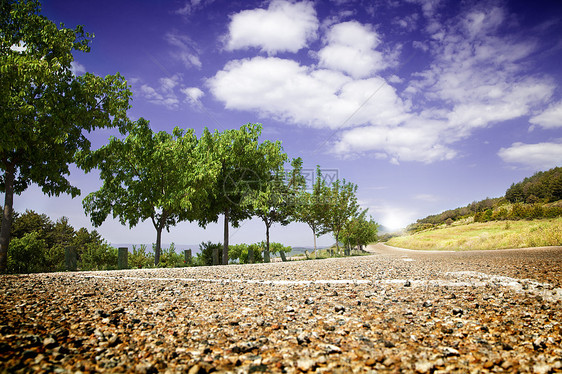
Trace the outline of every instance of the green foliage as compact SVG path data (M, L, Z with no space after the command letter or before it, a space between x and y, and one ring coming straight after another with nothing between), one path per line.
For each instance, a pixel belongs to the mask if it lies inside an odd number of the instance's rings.
M32 233L27 233L20 238L14 238L9 248L8 255L8 272L13 273L31 273L44 271L45 257L47 246L44 239L40 239L39 233L34 232Z
M199 219L208 202L207 194L210 185L214 179L213 168L209 167L206 148L199 146L193 130L183 131L176 127L171 135L163 131L155 133L149 128L149 122L142 118L132 124L128 136L124 139L111 138L109 144L94 152L80 154L79 164L87 170L98 167L103 184L99 190L88 195L83 202L84 209L96 226L101 225L110 213L124 225L135 226L140 222L150 219L156 231L155 266L160 262L162 229L168 229L182 221Z
M221 243L213 243L209 241L207 243L203 242L199 245L199 252L194 260L194 265L199 266L213 266L213 251L215 250L219 252L219 258L222 254L222 250L223 246Z
M270 250L272 254L279 254L282 252L286 253L290 253L292 251L292 247L288 246L284 246L283 244L275 242L271 242L273 243L270 243Z
M126 115L131 94L123 77L118 74L100 77L88 73L76 77L71 70L74 51L88 52L92 35L85 33L82 26L71 29L56 26L53 22L41 15L40 3L35 0L2 2L2 15L0 19L0 149L0 191L5 193L5 213L0 231L0 273L6 270L7 251L10 239L13 197L27 189L30 184L35 183L48 195L67 193L76 196L81 192L68 181L69 168L77 151L90 149L90 143L85 135L96 128L113 127L125 128L127 122Z
M340 233L343 229L349 220L357 214L359 207L356 196L357 186L351 183L347 183L345 180L341 181L338 179L330 187L325 189L325 195L326 209L322 218L322 225L323 229L320 233L332 232L336 241L336 247L338 253L339 247Z
M254 213L253 204L248 202L254 200L257 207L262 207L262 202L275 198L275 191L271 188L261 195L256 192L268 186L280 165L286 158L279 141L273 142L266 140L260 143L259 138L261 134L262 125L249 123L238 129L231 129L220 132L216 131L212 133L206 128L200 139L200 143L205 151L205 155L210 163L209 167L217 171L216 177L209 189L209 203L198 223L204 227L211 222L217 222L220 215L224 215L224 245L222 253L222 264L228 264L228 233L229 223L238 228L241 221L250 218Z
M39 214L31 210L27 210L22 214L15 213L12 228L12 242L16 239L16 247L9 250L13 257L17 259L21 257L25 259L25 255L20 255L18 251L22 250L26 253L27 249L22 249L21 244L18 240L28 236L28 241L31 240L29 235L33 234L34 240L40 241L45 245L32 247L35 248L41 248L41 255L33 256L28 259L29 264L26 267L18 266L18 270L28 268L35 272L39 271L43 272L62 271L66 269L65 258L65 249L72 246L76 251L79 261L88 245L98 246L104 244L103 240L96 231L89 232L85 228L81 228L76 232L66 217L61 217L55 224L44 214ZM10 272L19 271L12 266L7 270Z
M238 244L229 246L229 259L232 263L237 261L241 264L245 264L250 263L249 255L249 251L252 250L253 252L254 263L259 263L263 262L263 250L264 246L257 244L250 244L252 245L244 244Z
M367 221L366 216L367 210L361 211L361 213L347 221L341 233L341 240L349 247L362 247L377 240L377 234L379 225L371 218Z
M316 178L313 184L311 192L304 190L300 190L296 198L296 213L295 211L296 220L307 224L310 228L312 230L314 242L314 250L317 251L316 240L317 236L324 230L323 224L325 215L327 210L327 187L321 173L320 167L318 164L316 171Z
M79 262L79 267L83 270L113 270L117 269L118 257L118 249L113 247L106 243L89 243L81 255L81 258Z
M160 260L159 267L165 267L169 268L180 267L186 266L183 255L177 253L173 242L169 247L162 250L162 254Z
M547 203L562 200L562 167L556 167L547 171L539 172L535 173L532 177L525 178L522 182L512 184L510 188L506 192L505 196L508 201L512 203L527 203L531 204L538 203Z
M130 268L144 268L149 267L154 264L154 255L147 252L147 246L144 244L142 244L138 247L135 245L132 246L132 251L128 255L128 262Z

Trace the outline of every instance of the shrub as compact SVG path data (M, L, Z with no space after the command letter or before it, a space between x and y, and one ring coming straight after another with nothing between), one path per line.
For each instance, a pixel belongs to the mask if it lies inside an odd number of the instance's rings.
M88 243L84 251L81 256L79 267L83 270L113 270L117 269L118 259L118 250L106 243L99 244L93 243Z
M129 253L128 261L131 268L140 268L149 267L154 264L154 255L147 253L147 247L145 244L141 244L138 249L134 244L132 247L132 252Z
M185 265L183 255L176 253L174 242L167 248L163 248L160 259L159 267L165 267L169 268L176 267L180 267Z
M222 250L223 246L220 242L216 244L209 241L206 243L202 242L199 246L200 251L194 261L194 265L199 266L213 266L213 249L218 250L219 256L219 263L222 258Z
M47 248L45 240L39 238L40 234L35 232L25 234L22 238L13 238L10 243L8 250L8 259L7 270L11 273L29 273L45 271L45 252Z

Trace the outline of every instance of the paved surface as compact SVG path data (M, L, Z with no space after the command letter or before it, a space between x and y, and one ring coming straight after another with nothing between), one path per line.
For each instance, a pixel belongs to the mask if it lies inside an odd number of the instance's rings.
M562 247L478 252L418 252L377 245L369 248L373 255L353 258L220 267L47 274L0 277L0 371L13 372L211 372L484 372L562 372L562 285Z

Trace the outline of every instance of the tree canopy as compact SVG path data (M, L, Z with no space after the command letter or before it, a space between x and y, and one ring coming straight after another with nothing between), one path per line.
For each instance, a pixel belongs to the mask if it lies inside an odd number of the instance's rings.
M101 77L87 73L78 77L72 73L73 51L90 52L89 44L93 35L84 32L82 25L72 29L58 26L40 14L40 3L36 0L2 1L0 20L0 165L1 175L0 190L6 194L0 236L0 272L5 272L12 219L13 195L22 193L30 184L35 183L48 195L68 193L76 197L80 191L67 180L69 173L69 164L73 162L75 153L79 150L89 149L90 143L86 134L97 128L116 127L124 129L127 123L126 113L131 95L124 78L118 74Z
M237 227L242 221L251 217L253 213L244 202L246 198L254 192L259 190L263 182L270 180L272 173L280 169L286 157L279 141L273 142L267 140L259 142L262 128L261 124L253 124L249 123L238 129L211 132L206 128L200 139L201 144L207 151L207 157L211 160L218 173L214 182L209 191L209 207L199 221L201 226L205 226L211 222L217 222L220 215L224 216L224 237L222 259L222 264L228 264L229 224Z
M83 203L86 212L96 226L101 225L110 213L122 223L133 227L142 221L150 219L157 233L155 257L155 265L159 264L162 229L168 229L181 221L197 221L207 206L207 192L215 176L215 169L210 167L205 149L200 148L193 130L183 131L176 127L171 134L163 131L155 133L150 129L148 121L142 118L132 124L129 134L125 139L110 138L109 144L93 152L84 152L80 154L79 164L87 170L98 167L103 184L99 190L88 195Z

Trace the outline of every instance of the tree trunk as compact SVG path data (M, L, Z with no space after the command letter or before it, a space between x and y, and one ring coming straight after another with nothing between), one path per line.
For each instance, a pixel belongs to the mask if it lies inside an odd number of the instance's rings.
M13 165L7 165L5 176L5 201L1 226L0 231L0 274L4 274L7 270L8 250L10 239L13 214L13 201L14 189L15 171Z
M224 265L228 265L228 260L229 260L228 256L229 242L229 209L227 208L224 213L224 243L222 259L222 264Z
M161 242L162 226L161 228L160 226L156 228L157 232L156 246L155 251L155 266L159 266L158 265L160 261L161 253Z
M314 254L315 256L313 257L317 258L317 250L316 231L313 227L314 244Z
M270 250L269 252L270 242L269 232L270 226L270 222L268 222L265 218L264 221L266 225L266 246L264 250L264 263L269 263L270 261Z

